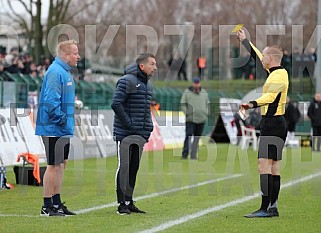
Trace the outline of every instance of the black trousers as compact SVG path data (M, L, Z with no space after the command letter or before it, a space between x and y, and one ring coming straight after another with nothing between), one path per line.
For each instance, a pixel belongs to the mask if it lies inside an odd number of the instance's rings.
M190 154L192 159L196 159L198 157L196 157L198 149L198 145L200 137L202 134L204 127L205 123L200 123L186 122L186 127L185 129L186 133L185 137L183 150L182 153L182 157L185 158L188 156L189 152L189 146L191 143L191 137L194 136L193 139L193 141L191 147L191 152Z
M117 147L118 167L116 173L116 187L117 199L118 203L122 203L126 201L132 201L132 198L136 182L137 173L139 168L140 159L143 151L144 142L140 141L136 142L131 140L124 140L122 141L117 141Z

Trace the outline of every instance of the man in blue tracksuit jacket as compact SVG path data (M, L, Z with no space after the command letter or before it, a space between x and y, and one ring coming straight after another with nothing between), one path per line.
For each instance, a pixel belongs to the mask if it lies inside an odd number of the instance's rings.
M44 204L41 210L40 216L57 216L74 215L75 213L69 211L65 205L61 202L60 195L64 172L69 155L70 139L74 133L74 110L75 86L73 78L70 72L72 67L76 66L80 57L78 51L77 42L73 40L60 42L57 46L57 55L54 61L48 69L44 77L41 90L36 121L36 135L42 136L43 142L45 146L47 161L47 167L43 178L44 194Z
M152 86L149 80L157 69L155 57L151 54L141 54L136 60L136 62L126 67L124 75L117 83L111 106L115 114L114 121L114 136L117 146L118 166L116 174L117 200L119 204L117 212L122 215L133 213L146 213L140 210L134 205L132 197L134 190L138 168L144 144L147 142L153 129L152 118L150 108L152 97Z

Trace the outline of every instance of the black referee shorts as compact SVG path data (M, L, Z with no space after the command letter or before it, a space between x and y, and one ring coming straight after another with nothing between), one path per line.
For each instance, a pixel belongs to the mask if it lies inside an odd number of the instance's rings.
M284 116L275 116L273 117L262 117L260 125L260 136L259 147L258 158L263 158L272 159L275 161L282 160L282 152L287 133L286 126L286 122Z
M45 147L47 162L48 165L56 165L60 164L64 162L64 160L67 160L69 156L70 144L70 138L64 137L42 137L43 142Z

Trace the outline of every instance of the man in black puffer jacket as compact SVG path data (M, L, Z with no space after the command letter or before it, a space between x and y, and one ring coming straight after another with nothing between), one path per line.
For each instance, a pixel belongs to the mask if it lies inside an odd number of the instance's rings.
M150 108L152 97L152 86L149 80L157 69L154 55L150 54L142 54L137 58L135 62L125 68L124 76L117 82L116 87L111 106L115 114L114 121L114 137L117 146L118 166L116 173L117 199L119 205L117 212L122 215L132 213L146 213L140 210L134 205L132 197L134 190L138 168L144 145L148 140L153 129L152 118Z

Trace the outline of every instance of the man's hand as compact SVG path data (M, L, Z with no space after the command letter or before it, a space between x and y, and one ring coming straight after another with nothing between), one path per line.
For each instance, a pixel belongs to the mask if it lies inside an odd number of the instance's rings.
M240 109L243 110L241 109L247 110L253 108L253 104L251 103L244 103L240 105Z
M237 37L241 42L246 39L245 31L241 28L237 33L237 35L236 33Z

